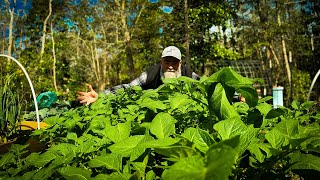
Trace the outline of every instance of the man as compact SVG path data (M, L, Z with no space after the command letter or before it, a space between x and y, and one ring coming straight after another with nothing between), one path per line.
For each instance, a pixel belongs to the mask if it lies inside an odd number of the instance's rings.
M181 52L177 47L173 46L168 46L163 50L160 63L151 67L145 72L144 72L137 78L128 84L124 84L113 87L104 91L107 94L113 92L118 89L123 88L127 88L135 86L140 86L144 89L155 89L163 84L162 79L167 78L176 78L182 76L186 76L195 79L201 78L195 73L188 69L182 64L181 57ZM93 89L91 85L89 85L89 92L78 92L79 95L78 100L80 100L80 103L88 105L94 102L98 99L98 95Z

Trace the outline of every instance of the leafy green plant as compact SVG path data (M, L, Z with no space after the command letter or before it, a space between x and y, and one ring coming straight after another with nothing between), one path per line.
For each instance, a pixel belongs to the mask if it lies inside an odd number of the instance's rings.
M47 150L25 156L20 155L11 151L0 158L0 177L6 178L39 179L72 179L81 177L83 179L210 179L249 179L267 177L280 179L296 176L303 176L296 170L312 170L315 175L319 170L319 134L320 130L317 118L319 114L314 103L302 103L294 102L291 108L282 107L275 109L271 105L266 103L269 98L258 100L257 94L252 85L252 80L242 77L229 68L225 68L209 77L203 77L198 81L185 77L166 80L165 84L154 90L143 90L139 87L118 90L116 94L105 95L101 94L99 99L91 105L74 108L59 114L43 119L50 127L46 129L35 130L31 136L46 144ZM235 91L244 95L248 103L233 103L231 99Z
M15 93L13 89L10 84L10 80L11 76L7 76L5 80L4 85L0 87L0 143L6 143L10 138L16 131L16 125L19 120L20 116L21 104L21 100L19 95Z

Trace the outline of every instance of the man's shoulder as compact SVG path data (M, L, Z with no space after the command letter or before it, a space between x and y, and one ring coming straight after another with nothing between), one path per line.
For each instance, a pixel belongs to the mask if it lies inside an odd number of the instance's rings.
M161 64L160 63L156 63L158 64L151 65L148 67L146 71L150 70L154 70L159 68L160 70Z

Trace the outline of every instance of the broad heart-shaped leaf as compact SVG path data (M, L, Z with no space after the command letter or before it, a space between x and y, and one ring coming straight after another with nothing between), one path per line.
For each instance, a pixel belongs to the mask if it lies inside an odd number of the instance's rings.
M86 180L91 179L91 176L92 172L86 169L82 168L67 166L68 167L63 167L58 170L58 171L62 176L68 180Z
M114 170L120 172L122 165L122 156L118 154L104 154L106 155L98 156L89 161L88 165L90 166L88 167L103 167L101 166L108 168L106 169Z
M320 171L320 157L310 154L303 154L299 152L296 152L289 155L290 159L290 163L294 164L289 168L292 169L310 169L317 170L319 173Z
M176 93L170 103L171 109L175 109L178 108L183 107L193 102L193 100L189 98L189 96L185 94Z
M214 125L214 129L218 132L221 137L222 141L223 140L229 139L235 136L240 135L240 141L239 145L236 149L238 150L239 155L241 155L248 147L251 142L251 141L257 134L259 130L259 129L254 128L252 124L251 126L246 126L241 120L236 117L235 118L224 120L219 122Z
M283 120L279 123L272 129L274 129L278 131L284 135L285 136L289 138L291 138L296 137L299 133L298 127L299 123L298 120L284 119L286 120Z
M272 108L272 105L268 104L263 102L263 103L258 104L256 107L262 114L266 116L269 112L270 111L274 108Z
M56 158L56 156L53 152L49 151L46 151L46 152L40 155L36 158L36 156L34 156L33 163L34 166L39 167L39 168L44 166L48 163ZM29 160L31 160L30 158Z
M205 175L206 171L204 160L202 156L193 156L182 159L174 164L168 169L165 170L162 175L161 179L166 180L176 180L180 179L197 180L201 180L205 179Z
M158 138L164 138L174 134L175 132L175 125L176 121L170 114L166 113L158 113L152 121L150 128L150 132Z
M201 152L206 153L210 145L214 143L214 140L212 136L207 132L203 130L196 128L189 128L181 135L184 137L195 144L195 147L201 151Z
M278 150L281 146L285 146L289 144L290 144L291 148L294 148L298 146L305 141L313 137L313 132L317 132L312 130L309 133L307 129L304 133L301 126L300 130L299 128L299 124L298 120L292 119L284 119L274 127L271 131L266 134L266 138L272 146L274 148L278 148ZM302 132L302 133L299 132L303 131Z
M124 123L120 123L115 126L110 126L106 127L105 131L108 138L112 140L115 144L116 143L128 138L130 136L131 126L131 122L127 121L129 122Z
M109 147L110 151L113 153L121 155L125 157L129 157L135 148L137 148L139 143L146 137L143 135L134 135L136 136L131 136L128 138L120 142L114 144ZM143 153L142 151L141 155Z
M209 97L209 107L215 114L220 120L229 119L233 117L237 117L240 118L239 114L237 112L234 108L229 102L227 98L226 93L223 87L219 82L218 84L216 84L214 91L211 97Z
M300 105L300 102L297 100L293 100L291 104L291 106L294 110L298 110Z
M266 140L270 143L272 147L276 149L280 149L282 145L285 141L285 138L283 134L282 134L278 131L274 129L272 129L272 130L268 132L265 136Z
M221 140L225 140L237 135L243 134L245 130L246 132L247 127L240 119L236 118L233 118L225 120L219 122L214 125L214 129L218 132L221 137Z
M290 139L303 138L299 136L298 121L289 119L288 120L284 119L279 123L270 131L265 135L265 136L268 141L272 146L274 148L278 149L282 146L288 145L290 143L289 140ZM298 141L292 141L292 143L296 143Z
M268 119L270 119L278 117L285 114L286 112L282 109L280 108L276 108L278 109L271 109L267 114L265 118Z
M177 140L179 139L167 138L155 140L152 136L145 134L147 135L140 135L132 136L125 140L118 143L114 144L109 147L112 153L119 154L125 157L130 157L130 160L133 161L140 157L145 152L147 148L155 148L160 146L163 147L171 145L179 141Z
M163 103L163 102L158 100L154 100L150 98L146 98L141 102L140 106L142 107L146 107L155 112L157 111L157 109L163 110L166 109L166 105L164 104Z

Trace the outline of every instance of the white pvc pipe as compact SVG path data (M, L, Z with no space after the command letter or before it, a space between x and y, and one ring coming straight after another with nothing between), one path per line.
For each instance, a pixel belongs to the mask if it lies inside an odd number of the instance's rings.
M9 58L18 64L23 71L28 80L29 84L30 85L33 97L36 111L36 115L37 121L38 129L40 129L40 121L38 107L35 93L34 88L33 86L30 78L24 67L23 67L21 63L14 58L10 56L2 54L0 54L0 56L1 56Z
M307 96L307 101L309 101L310 95L313 87L317 79L320 74L320 68L319 70L315 76L312 83Z

